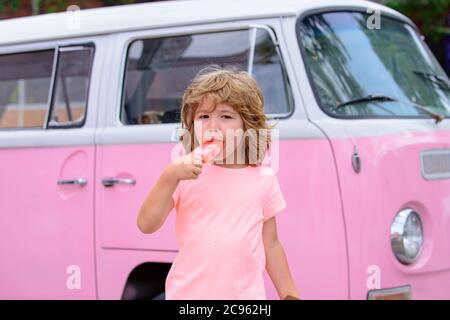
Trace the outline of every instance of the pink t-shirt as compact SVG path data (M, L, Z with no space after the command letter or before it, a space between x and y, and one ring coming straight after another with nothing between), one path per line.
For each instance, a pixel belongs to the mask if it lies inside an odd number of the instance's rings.
M234 299L265 300L266 296L263 275L265 268L265 253L262 235L263 223L285 208L286 204L276 176L271 168L262 166L254 167L249 166L238 169L226 168L211 164L205 163L198 179L180 181L173 195L176 212L176 235L180 250L173 263L166 279L165 290L166 300L184 299L203 300L230 300Z

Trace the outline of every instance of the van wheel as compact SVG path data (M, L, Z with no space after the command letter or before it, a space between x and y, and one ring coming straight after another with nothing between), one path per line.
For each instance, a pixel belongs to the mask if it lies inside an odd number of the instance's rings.
M123 290L121 299L124 300L165 300L165 280L170 269L171 265L167 263L144 263L134 268L133 270L129 275Z

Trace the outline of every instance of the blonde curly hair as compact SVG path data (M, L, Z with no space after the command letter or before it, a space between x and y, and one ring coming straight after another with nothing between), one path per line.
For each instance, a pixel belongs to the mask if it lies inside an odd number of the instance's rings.
M211 65L200 70L186 89L183 94L182 98L180 115L183 133L180 137L180 139L187 154L191 152L199 145L194 133L194 117L197 109L205 98L212 98L216 106L221 103L227 103L240 115L243 121L244 138L245 164L255 166L261 164L271 143L271 129L276 125L270 126L267 121L268 120L264 112L264 98L261 89L254 78L244 71L240 71L234 67L224 68L217 65Z

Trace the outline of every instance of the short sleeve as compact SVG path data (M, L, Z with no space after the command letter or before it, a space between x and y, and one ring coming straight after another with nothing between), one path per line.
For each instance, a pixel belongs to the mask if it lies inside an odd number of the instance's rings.
M180 181L177 186L173 194L172 193L172 198L174 202L174 208L177 208L179 202L180 196L181 181Z
M271 176L271 182L265 197L263 207L264 222L268 220L284 209L287 205L283 195L277 178L275 174Z

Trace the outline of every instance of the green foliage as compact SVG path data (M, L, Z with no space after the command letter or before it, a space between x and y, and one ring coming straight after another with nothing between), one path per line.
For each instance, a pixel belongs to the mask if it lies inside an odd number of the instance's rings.
M44 5L47 13L50 13L64 11L70 4L68 0L41 0L40 3L40 5Z
M450 0L389 0L384 4L404 14L412 19L418 26L423 34L433 42L438 42L447 35L450 35L450 28L446 26L446 18L450 11Z
M4 11L6 8L10 8L13 12L16 12L19 7L21 0L0 0L0 13Z

